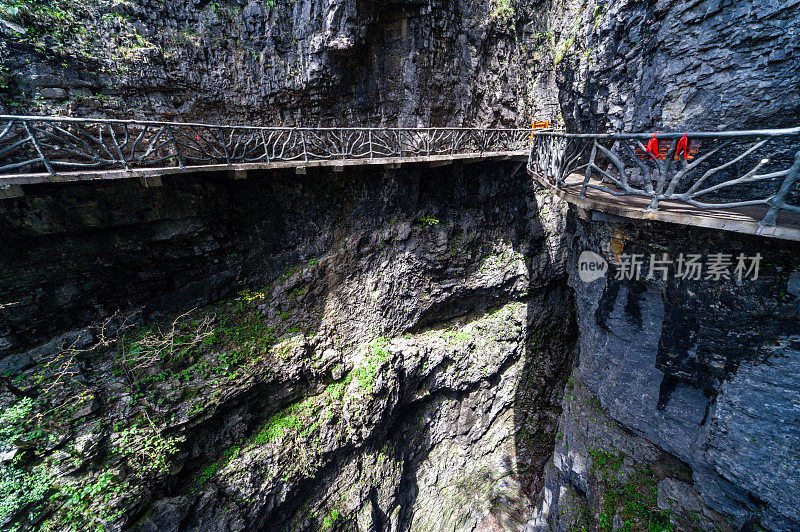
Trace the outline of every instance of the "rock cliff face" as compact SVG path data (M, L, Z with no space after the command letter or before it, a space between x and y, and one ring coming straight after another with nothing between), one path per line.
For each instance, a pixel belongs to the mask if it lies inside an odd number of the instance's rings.
M22 319L4 306L5 323L36 324L8 336L4 372L14 377L3 393L3 523L34 527L100 526L154 530L187 529L522 530L627 527L648 528L793 530L798 527L796 429L797 249L787 243L677 226L582 222L555 198L535 191L516 163L380 172L371 171L228 180L168 181L149 196L154 207L124 222L99 216L114 201L140 199L128 183L93 185L96 204L82 207L83 218L52 214L75 212L75 197L44 186L4 205L4 222L24 234L26 253L5 258L8 271L45 272L22 295L46 281L72 287L74 297L32 299L39 310ZM615 280L613 275L587 284L576 276L577 255L588 248L612 260L615 253L762 253L758 280ZM58 237L73 258L73 268L56 269L58 258L44 253ZM52 336L61 315L60 327L75 330L27 351L19 338ZM131 282L127 273L146 261L154 273ZM178 271L183 282L163 291ZM89 319L99 320L95 328L76 328ZM105 249L102 262L92 260L98 247ZM41 293L66 293L54 284ZM239 206L227 212L217 202Z
M800 99L793 74L799 67L797 0L613 2L587 0L523 2L504 0L428 0L361 2L356 0L294 0L221 2L137 0L130 2L54 0L48 10L33 2L20 2L1 10L0 110L6 113L57 114L295 125L527 125L532 120L550 119L579 131L744 128L792 126L800 108Z
M796 126L800 103L796 80L786 74L800 68L798 1L757 0L741 2L709 1L663 1L575 2L566 4L567 16L550 24L569 37L570 46L556 48L555 68L564 118L568 128L575 131L613 131L751 129Z
M73 212L75 199L43 187L3 207L16 214L16 228L26 227L29 253L6 258L8 270L43 270L50 282L60 279L78 292L73 299L39 299L40 313L68 314L61 324L75 325L89 316L72 310L77 301L101 315L113 294L148 300L147 327L128 305L116 317L3 361L16 378L4 393L3 448L16 449L5 456L3 524L55 528L74 526L138 527L144 530L342 529L428 530L438 528L520 529L530 519L554 440L563 388L572 366L576 334L572 294L567 285L563 235L564 206L536 194L518 162L354 174L320 173L304 180L251 178L246 182L167 182L136 221L101 217L84 204L82 223L43 224L36 212ZM43 252L68 224L75 270L13 263L47 256ZM245 280L234 297L184 314L170 311L171 305L184 308L230 290L233 278ZM116 197L125 202L139 198L123 183L108 188L95 209ZM184 271L184 286L174 286L175 296L152 298L177 271ZM146 260L154 273L133 283L123 273ZM220 223L213 205L238 203L240 208L224 215L240 224ZM98 284L75 282L93 269ZM106 250L102 263L91 260L98 245ZM45 323L33 313L20 322ZM220 198L219 186L238 198ZM192 266L217 261L213 269Z
M320 0L227 2L138 0L131 2L54 1L54 13L23 1L22 7L7 13L3 45L4 111L150 118L295 125L510 125L527 123L532 114L542 115L545 105L528 97L523 73L525 60L511 13L498 9L498 3L467 0L394 1Z
M760 527L771 530L795 530L798 526L800 467L797 454L799 416L796 344L799 327L797 298L798 264L796 244L663 224L645 225L586 223L575 221L572 259L568 261L571 285L576 291L579 326L579 362L567 390L552 464L542 496L542 516L533 521L540 527L569 531L578 523L666 522L666 517L640 512L637 505L649 500L670 513L670 521L687 529L733 529ZM676 259L680 253L702 255L705 262L715 253L731 254L763 255L758 279L721 279L677 280L673 268L667 280L659 270L648 280L652 254L659 258L666 252ZM616 254L637 254L644 258L641 280L618 280L613 267L609 276L586 284L577 277L577 255L584 250L594 250L613 262Z

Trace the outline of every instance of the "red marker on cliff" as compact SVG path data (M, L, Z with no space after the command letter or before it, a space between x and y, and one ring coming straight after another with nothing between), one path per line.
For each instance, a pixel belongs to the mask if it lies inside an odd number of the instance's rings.
M652 138L647 142L646 152L651 154L655 157L658 158L659 155L658 142L656 138L657 132L655 132Z
M680 154L683 150L683 156L684 160L689 159L688 148L688 131L685 134L678 142L676 150L676 155Z

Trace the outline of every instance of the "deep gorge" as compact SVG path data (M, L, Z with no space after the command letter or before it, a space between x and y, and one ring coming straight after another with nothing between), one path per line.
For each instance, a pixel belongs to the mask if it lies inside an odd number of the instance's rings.
M483 504L496 505L501 526L524 526L531 507L528 497L539 490L555 432L563 387L571 371L576 337L573 297L566 283L565 256L553 220L541 222L530 180L518 163L484 163L397 171L317 172L300 179L293 174L256 176L244 182L203 178L189 184L179 177L148 197L151 209L132 218L101 218L112 199L124 205L137 200L138 184L98 185L94 212L47 187L20 201L8 214L25 212L28 216L4 219L29 252L6 257L5 269L45 272L51 281L54 266L39 262L57 234L76 263L46 294L77 292L73 298L28 300L23 307L37 309L22 323L51 322L57 314L82 319L77 303L103 316L104 298L137 297L124 310L145 306L132 320L170 324L180 310L227 295L233 297L193 312L194 323L210 318L215 337L194 347L189 358L165 347L146 368L119 375L137 364L120 358L119 350L83 349L108 333L99 328L83 329L3 362L24 373L18 384L43 373L41 361L80 341L55 367L70 363L91 394L90 406L80 402L68 440L78 443L88 435L102 443L80 453L79 473L98 476L115 467L100 457L114 451L119 426L136 426L142 417L166 424L161 435L178 443L181 451L170 459L169 471L139 471L129 462L118 481L131 490L122 508L127 519L141 519L144 529L183 528L316 528L333 511L344 521L375 528L427 528L420 515L437 515L437 506L452 508L445 518L455 526L484 523ZM162 262L134 293L126 270L147 261L155 266L155 255ZM241 253L235 269L220 259L220 272L193 267L200 260L215 263L213 253L234 256ZM27 285L3 294L4 300L35 293L42 282L28 276ZM188 277L164 298L164 278L186 268ZM224 211L229 223L220 223L215 205L233 200L241 209ZM73 444L60 442L47 452L50 465ZM43 226L34 208L63 213ZM7 344L40 328L11 332ZM273 445L278 453L264 453L253 441ZM212 227L230 247L214 246ZM76 392L68 381L61 381L63 395ZM97 248L105 249L101 268L94 257ZM184 317L181 331L193 327ZM328 411L328 421L315 420Z
M670 523L658 506L665 497L683 526L736 528L758 516L770 529L792 528L791 499L772 483L731 474L741 468L768 473L773 455L744 454L728 474L723 449L746 444L755 433L795 438L778 420L792 413L796 382L780 377L792 369L797 308L791 303L795 245L758 243L768 266L755 286L645 282L582 283L575 274L576 254L587 248L601 252L615 242L645 253L676 245L707 252L726 246L747 249L753 238L662 225L649 227L583 221L563 203L535 189L519 163L478 163L437 167L255 175L245 181L209 176L167 179L155 191L127 182L86 185L67 194L50 184L3 205L4 234L15 233L3 270L39 272L3 293L3 300L21 300L31 315L6 312L4 369L23 390L52 383L46 399L58 407L48 420L60 436L37 444L38 465L100 487L101 499L74 500L84 518L144 529L321 529L433 529L603 526L609 466L629 474L627 488L655 513L624 517L634 522ZM770 382L770 409L740 425L742 399ZM40 506L26 518L58 524L64 508ZM69 270L51 253L56 239L71 258ZM177 347L157 342L167 338L177 317ZM729 321L738 323L739 348L730 343ZM119 499L101 483L109 477L122 489ZM30 349L16 338L37 339L53 339ZM125 211L147 194L148 210ZM790 448L778 438L771 453ZM680 328L692 330L688 347ZM96 346L119 336L117 344Z
M800 530L799 278L798 243L658 222L597 221L538 187L518 161L430 165L250 172L243 181L223 172L164 177L162 186L145 186L137 180L25 185L25 196L0 200L0 529L7 530L709 530ZM578 132L758 128L796 125L800 102L795 73L799 64L797 1L697 2L476 2L471 0L238 2L52 1L46 4L0 1L0 113L160 119L238 124L525 127L542 118ZM657 279L580 281L575 264L585 249L611 260L621 253L756 253L763 256L759 278L751 281Z

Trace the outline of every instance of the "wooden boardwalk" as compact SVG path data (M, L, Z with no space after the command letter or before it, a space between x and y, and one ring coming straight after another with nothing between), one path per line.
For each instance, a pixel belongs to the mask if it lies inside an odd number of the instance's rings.
M310 168L329 168L338 173L349 167L400 167L406 165L436 166L484 161L528 161L528 170L539 183L585 211L606 213L634 220L653 220L800 241L800 205L790 205L800 184L800 128L741 131L658 133L658 146L649 147L656 137L646 133L603 133L575 134L545 129L493 128L376 128L278 127L105 119L0 115L0 199L24 196L24 187L40 184L136 179L145 187L161 186L163 177L214 172L235 179L246 179L250 172L292 170L301 176ZM718 207L705 198L727 187L730 199L725 207ZM741 189L759 181L775 189L769 192ZM640 190L627 182L636 176L648 185ZM585 174L591 176L590 186L581 198ZM657 210L649 209L652 198L659 198ZM567 175L567 180L556 182L553 176Z
M470 162L527 158L532 137L530 130L517 128L401 127L283 127L83 118L0 115L0 197L15 197L23 194L22 186L44 183L113 180L139 178L146 186L159 186L162 176L211 172L228 172L232 178L246 178L249 171L292 169L303 175L308 168L329 167L339 172L347 167L376 165L394 167L419 163L437 166L459 161Z
M580 197L584 176L579 174L570 174L565 181L566 186L561 188L554 187L546 180L540 178L529 169L529 174L539 183L563 199L586 211L597 211L635 220L654 220L678 224L730 231L796 241L800 241L800 215L784 211L779 214L776 225L771 227L766 227L758 225L768 210L766 206L751 206L717 209L700 209L684 202L664 200L660 201L656 211L647 211L650 201L650 197L630 195L619 196L588 186L585 197ZM612 189L616 187L593 177L589 183Z

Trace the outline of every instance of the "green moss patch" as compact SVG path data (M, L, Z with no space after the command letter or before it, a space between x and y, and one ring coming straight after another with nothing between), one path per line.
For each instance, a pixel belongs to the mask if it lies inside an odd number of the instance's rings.
M632 473L624 474L620 470L623 460L623 454L596 449L587 451L592 458L592 468L600 474L603 489L601 513L599 519L599 528L604 531L614 531L614 517L618 514L622 523L617 530L629 531L636 530L661 531L673 530L674 526L669 521L670 512L657 508L657 484L650 466L637 466Z

